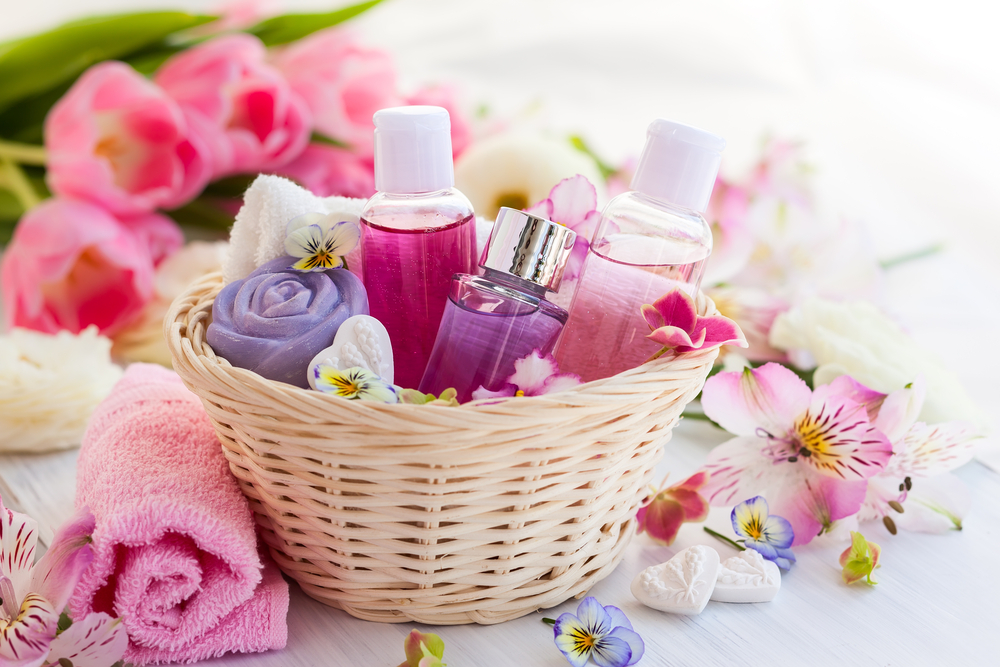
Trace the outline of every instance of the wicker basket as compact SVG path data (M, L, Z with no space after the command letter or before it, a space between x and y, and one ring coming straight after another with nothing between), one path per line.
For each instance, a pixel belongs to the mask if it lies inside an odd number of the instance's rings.
M392 405L347 400L270 381L218 358L204 340L214 298L222 286L220 275L199 281L173 303L164 325L177 372L192 391L201 397L218 433L231 467L251 505L264 539L281 568L312 597L365 620L438 624L499 623L582 595L617 566L635 529L636 508L683 408L699 392L718 352L714 349L660 361L554 395L465 404L459 407ZM717 312L710 299L701 295L697 304L702 315Z

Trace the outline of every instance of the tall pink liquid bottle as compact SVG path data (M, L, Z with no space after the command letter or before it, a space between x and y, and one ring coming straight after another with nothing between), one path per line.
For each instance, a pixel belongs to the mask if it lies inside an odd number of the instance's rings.
M415 388L420 381L431 352L447 299L453 274L473 272L476 265L475 217L469 200L453 187L454 183L449 115L440 107L412 106L380 110L375 115L375 176L377 193L368 201L362 213L362 275L369 299L370 314L384 324L392 342L396 385Z
M725 145L724 139L687 125L659 119L649 125L645 146L629 191L612 199L606 206L591 243L570 308L570 316L555 353L561 371L578 373L585 382L607 377L642 364L661 347L645 338L651 332L641 314L641 308L678 286L694 296L699 288L703 270L712 248L712 231L701 214L707 207Z

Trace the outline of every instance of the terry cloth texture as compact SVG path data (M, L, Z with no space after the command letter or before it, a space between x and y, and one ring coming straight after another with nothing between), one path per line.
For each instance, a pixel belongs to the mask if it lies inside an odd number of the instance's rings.
M255 652L284 647L287 637L288 587L271 558L258 550L253 520L247 503L229 469L214 430L199 399L188 391L175 373L156 365L133 364L93 415L82 442L77 471L76 507L89 506L97 521L93 537L94 560L84 574L70 604L73 617L99 610L122 618L131 640L124 659L131 663L192 662L231 652Z
M343 197L321 198L286 178L272 175L261 175L256 178L244 195L244 203L237 215L230 236L229 252L223 263L223 278L225 284L244 278L259 266L286 254L284 243L287 225L293 218L310 213L336 214L337 221L357 222L367 200ZM360 250L358 246L346 258L350 269L360 276Z

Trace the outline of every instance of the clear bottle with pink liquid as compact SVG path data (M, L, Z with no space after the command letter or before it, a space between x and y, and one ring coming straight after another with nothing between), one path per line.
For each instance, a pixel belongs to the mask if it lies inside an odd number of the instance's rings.
M412 106L380 110L375 115L375 177L377 193L368 201L362 213L362 273L369 300L370 314L385 326L392 342L396 385L416 388L425 369L448 297L452 276L457 273L472 273L476 265L475 217L469 200L453 187L454 183L449 115L442 107Z
M585 382L607 377L642 364L661 347L645 338L650 332L640 309L678 286L693 296L698 292L705 264L712 250L712 232L704 217L726 142L719 137L690 126L660 119L649 125L645 146L629 191L612 199L606 206L591 243L570 308L570 316L555 354L561 371L579 374Z

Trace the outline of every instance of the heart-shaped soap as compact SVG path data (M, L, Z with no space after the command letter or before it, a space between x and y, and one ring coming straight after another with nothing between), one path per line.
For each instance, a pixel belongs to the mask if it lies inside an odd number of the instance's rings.
M695 615L703 611L714 589L719 570L720 560L718 553L710 547L697 545L682 550L665 563L646 568L632 582L631 591L640 602L654 609L678 614Z
M748 549L721 563L716 586L710 598L715 601L737 603L748 603L767 602L773 600L780 588L781 578L779 567L773 562L765 559L756 550Z
M391 344L387 330L377 319L368 315L357 315L346 319L336 332L332 345L319 352L310 362L307 375L310 386L315 389L315 378L314 367L321 363L326 363L341 370L357 367L364 368L378 375L386 382L392 384L394 376L394 364Z

